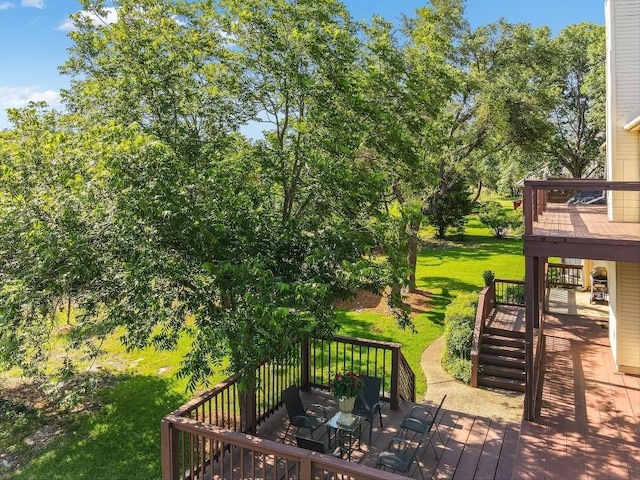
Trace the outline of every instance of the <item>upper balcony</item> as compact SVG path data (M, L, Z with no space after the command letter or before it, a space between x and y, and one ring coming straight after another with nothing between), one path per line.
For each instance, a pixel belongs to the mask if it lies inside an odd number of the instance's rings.
M585 258L617 261L640 262L640 182L616 182L604 180L576 179L549 179L545 180L526 180L523 201L525 219L524 252L526 256L543 257L556 256L570 258ZM592 202L570 201L580 196L579 192L602 192L601 202Z

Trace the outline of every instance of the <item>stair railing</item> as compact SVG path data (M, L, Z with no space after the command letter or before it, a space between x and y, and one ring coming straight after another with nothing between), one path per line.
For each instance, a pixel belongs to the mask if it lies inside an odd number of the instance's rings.
M479 360L481 345L481 341L487 319L495 306L495 280L488 286L487 286L480 292L475 322L471 355L472 368L471 377L471 387L478 387Z

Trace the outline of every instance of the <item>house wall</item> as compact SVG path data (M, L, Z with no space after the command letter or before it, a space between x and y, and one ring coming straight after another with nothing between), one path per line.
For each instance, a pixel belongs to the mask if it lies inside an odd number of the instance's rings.
M605 5L607 64L607 100L606 105L607 153L606 170L608 179L616 181L640 181L640 132L624 130L625 126L640 116L640 0L606 0ZM614 360L619 371L640 374L640 263L609 262L609 335ZM640 222L640 192L614 192L609 194L608 208L610 221Z
M618 262L616 266L617 300L616 304L617 332L617 349L616 362L619 371L627 373L640 374L640 263L628 263Z
M605 7L607 58L607 179L617 181L640 181L640 142L638 132L625 131L623 127L640 115L640 0L607 0ZM609 209L610 220L628 222L640 222L640 192L614 192L610 194Z

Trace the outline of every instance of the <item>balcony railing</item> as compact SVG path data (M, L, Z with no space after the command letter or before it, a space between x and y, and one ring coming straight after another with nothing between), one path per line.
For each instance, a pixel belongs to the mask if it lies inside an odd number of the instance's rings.
M576 264L567 264L547 263L547 287L584 287L583 274L583 266Z
M382 379L381 398L388 400L392 409L397 409L401 398L407 401L415 401L415 376L400 350L401 344L337 336L330 340L316 339L301 346L301 354L281 362L265 364L256 371L259 387L255 392L241 393L238 389L238 378L233 376L166 416L162 422L162 454L163 480L191 479L202 478L206 471L207 478L325 478L308 472L318 471L338 473L354 478L381 478L379 472L343 461L266 440L244 435L253 432L276 410L282 406L281 391L293 383L305 389L312 387L328 390L331 376L339 371L354 371L361 374L376 376Z
M535 180L526 180L523 198L523 209L525 220L525 236L533 235L533 223L538 221L540 216L544 213L549 203L551 203L550 192L554 192L561 197L568 192L601 191L604 193L609 192L640 192L640 182L636 181L613 181L593 179L557 179ZM629 208L638 209L637 200L630 200L636 204L626 206Z
M587 258L613 261L636 262L640 253L640 231L637 226L640 222L640 181L617 181L582 179L548 179L546 180L526 180L523 198L524 227L524 256L541 258L549 257ZM598 194L597 198L589 193Z

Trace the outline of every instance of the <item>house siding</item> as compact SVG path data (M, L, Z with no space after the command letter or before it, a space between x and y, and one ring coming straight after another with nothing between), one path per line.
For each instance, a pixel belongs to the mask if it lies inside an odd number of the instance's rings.
M616 304L617 310L617 362L618 370L627 373L640 374L640 263L625 263L619 262L616 267L617 300Z
M606 5L607 33L607 159L607 176L609 180L628 181L640 181L640 142L638 133L625 131L624 126L640 115L640 0L609 0ZM640 194L636 192L615 192L610 196L609 213L611 220L626 222L640 222Z
M640 116L640 0L607 0L605 6L607 61L607 179L617 181L640 181L640 132L624 130L624 126ZM640 257L635 263L611 262L609 269L609 337L617 369L622 372L640 374ZM608 199L610 220L637 223L640 230L640 192L613 192Z

